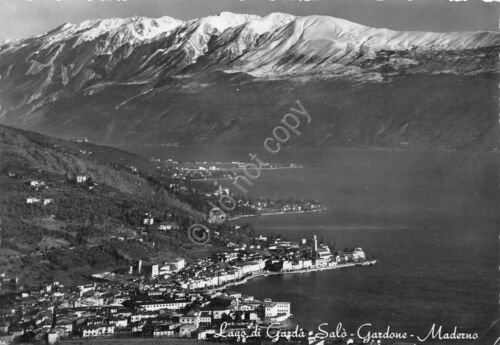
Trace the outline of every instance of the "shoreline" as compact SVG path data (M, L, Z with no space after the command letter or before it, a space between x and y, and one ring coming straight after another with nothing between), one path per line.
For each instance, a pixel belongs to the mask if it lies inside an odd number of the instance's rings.
M272 212L262 213L254 215L241 215L231 218L227 219L230 220L237 220L243 218L257 217L264 216L285 215L293 214L297 214L314 213L323 212L327 210L326 208L321 208L323 209L304 211L289 211L291 212L282 211Z
M276 275L299 274L314 272L330 270L345 268L349 267L364 266L371 266L376 264L377 260L368 260L358 263L353 263L355 262L350 263L338 264L333 266L313 267L315 268L295 270L275 272L263 272L260 274L250 276L249 278L264 277Z
M226 289L232 286L236 286L246 284L251 280L255 278L263 277L284 275L295 274L300 274L331 270L360 266L361 267L366 267L375 265L377 262L377 260L367 260L362 262L357 263L353 262L341 264L330 266L317 267L305 269L285 271L274 272L270 271L265 272L265 271L256 273L246 277L239 281L231 282L220 286L214 287L210 289L204 289L199 291L217 291Z
M259 167L260 170L275 170L296 169L302 169L305 167L303 166L299 166L293 167L287 166L283 166L281 167ZM239 167L235 168L223 168L215 170L216 171L229 172L243 171L246 169L243 167ZM181 170L186 171L202 171L204 170L199 170L199 168L181 168ZM197 179L200 181L205 181L209 179L207 179Z

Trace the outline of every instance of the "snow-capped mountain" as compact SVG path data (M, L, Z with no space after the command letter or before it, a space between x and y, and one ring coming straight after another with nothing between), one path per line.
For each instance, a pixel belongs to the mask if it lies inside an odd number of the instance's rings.
M500 42L500 34L496 32L462 32L448 33L406 32L372 28L337 18L322 16L297 17L289 14L274 13L264 17L224 12L218 15L187 21L167 17L155 18L136 17L85 21L79 24L66 24L37 37L6 43L0 46L0 122L56 134L91 134L87 119L96 112L101 113L95 120L107 126L102 126L104 141L117 142L115 131L140 134L138 128L154 121L175 123L181 136L194 120L185 114L189 106L177 103L186 96L224 100L226 96L215 92L231 85L234 90L257 85L250 93L273 91L276 97L287 89L302 85L313 87L350 82L356 88L368 88L374 83L383 89L403 78L431 77L453 79L459 83L496 72ZM140 105L151 115L131 117L128 123L123 115L118 122L110 120L125 112L135 112ZM385 126L370 128L362 141L368 143L374 140L365 137L380 136L379 131ZM204 133L196 133L194 141L211 140L214 134L212 129ZM235 135L219 128L217 138L225 137L229 140ZM211 111L199 103L197 108L189 110L189 114ZM325 88L325 99L316 100L323 105L328 103L328 92ZM233 117L226 126L232 127L238 121ZM233 106L216 110L223 113ZM236 95L233 104L242 103ZM145 104L158 97L152 106ZM325 141L331 141L331 136L326 135Z

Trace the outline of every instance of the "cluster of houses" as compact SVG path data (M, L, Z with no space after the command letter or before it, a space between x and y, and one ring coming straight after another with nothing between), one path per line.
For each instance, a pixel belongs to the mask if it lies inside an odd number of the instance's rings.
M237 204L239 212L245 215L252 215L272 213L294 213L323 211L324 207L319 201L307 200L283 201L282 200L272 201L268 199L259 198L253 199L243 199L231 193L230 189L219 184L217 189L212 192L201 191L186 182L201 180L233 180L234 191L245 189L237 183L238 179L237 175L239 171L245 168L248 163L235 161L231 162L219 162L213 163L205 162L183 163L170 159L163 162L165 164L155 167L160 171L159 175L168 178L173 181L169 184L168 189L171 193L184 195L197 194L202 194L212 202L217 204L220 197L224 195L229 195L234 198ZM261 168L282 168L286 166L277 164L269 164L265 163ZM300 165L291 163L287 168L300 168ZM151 158L151 161L160 163L161 159Z
M300 243L278 239L270 241L265 236L258 236L259 249L241 244L234 244L230 250L195 260L189 263L183 258L175 258L161 264L143 263L141 259L129 267L128 271L113 275L113 279L106 280L106 275L99 275L99 282L73 287L66 287L57 282L38 288L23 290L14 297L8 307L0 310L0 342L9 343L18 338L25 341L42 340L54 343L63 338L132 337L160 337L210 339L219 331L223 322L228 328L228 332L251 329L257 325L268 325L284 321L291 316L291 303L282 301L261 300L235 292L226 292L231 286L244 282L252 277L273 274L286 274L291 271L315 269L349 263L363 262L367 257L361 248L345 251L331 252L329 247L318 242L315 235L312 241L304 240Z
M26 204L40 204L44 206L50 204L54 202L54 198L46 198L34 196L28 196L26 199ZM31 187L31 190L38 192L44 189L49 189L48 185L44 181L40 180L31 180L26 183ZM89 176L85 174L77 174L74 178L74 183L81 184L85 183L89 181ZM92 184L88 189L92 189L96 184ZM14 175L11 177L15 177L15 173Z
M323 208L322 204L318 202L304 201L303 202L289 203L282 204L280 208L281 212L302 212L315 211L319 211L323 210Z
M163 232L168 231L178 230L179 229L179 225L175 222L171 221L164 221L159 223L156 227L156 229ZM145 213L142 219L142 224L146 227L150 227L154 225L155 225L155 219L151 213Z
M288 241L284 241L277 239L268 247L272 254L266 264L266 269L272 271L287 272L301 270L313 270L325 268L335 268L340 265L362 263L366 261L366 255L362 248L355 248L351 250L338 250L332 253L329 247L324 244L319 244L315 235L310 246L307 246L307 242L304 238L301 245L295 242ZM310 249L304 251L304 246Z
M26 200L26 204L41 204L45 206L46 205L53 203L54 200L51 198L42 198L42 199L35 197L28 197Z
M188 291L171 282L139 282L133 280L120 283L96 283L69 288L56 282L39 288L26 290L19 294L11 308L0 315L0 343L10 344L16 341L46 341L51 345L62 339L72 339L110 337L116 336L127 337L186 338L210 339L219 329L222 322L236 327L249 329L257 324L264 324L288 318L291 311L290 302L274 302L270 300L259 301L252 297L234 293L207 290L203 292Z
M320 211L325 210L323 206L320 202L308 200L284 201L273 201L261 199L257 199L253 200L238 200L238 205L242 207L247 207L253 210L256 214L277 213L289 213L312 212Z
M46 205L53 203L54 200L51 198L44 198L38 197L30 196L26 198L26 204L41 204L45 206ZM43 189L48 189L48 187L44 181L38 180L31 180L27 183L31 188L31 189L35 191L39 191Z
M0 290L3 289L15 289L17 286L19 282L19 278L16 276L17 277L13 277L7 276L5 272L0 274Z
M80 149L79 152L83 155L89 156L92 155L92 151L89 151Z

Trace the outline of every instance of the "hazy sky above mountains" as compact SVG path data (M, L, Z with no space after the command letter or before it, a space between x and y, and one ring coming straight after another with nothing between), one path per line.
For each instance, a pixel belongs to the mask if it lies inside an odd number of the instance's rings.
M339 17L373 27L384 27L397 30L448 31L470 31L485 30L494 31L498 29L498 12L493 4L477 0L462 1L434 0L386 0L382 1L372 0L0 0L0 40L11 38L22 38L41 34L65 22L77 23L89 19L116 17L127 17L136 15L154 17L169 16L181 19L189 19L217 14L223 11L264 15L274 12L283 12L298 15L307 15L318 14Z

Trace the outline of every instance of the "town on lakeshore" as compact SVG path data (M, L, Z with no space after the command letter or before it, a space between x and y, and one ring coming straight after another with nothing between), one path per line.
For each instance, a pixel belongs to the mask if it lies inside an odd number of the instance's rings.
M500 220L500 97L500 0L0 0L0 189L0 345L500 345L500 295L497 269Z
M298 169L303 167L293 163L285 165L274 163L253 165L253 173L248 173L252 163L232 162L182 162L132 157L90 144L84 140L76 143L60 141L43 146L58 153L68 149L72 156L87 162L88 168L61 169L62 174L56 175L18 163L5 168L0 176L14 204L0 238L1 249L14 248L6 251L0 276L0 345L15 343L58 343L95 340L110 341L134 340L210 341L229 342L246 341L247 337L231 337L263 328L278 332L285 341L306 341L302 336L294 335L293 305L289 300L271 300L264 292L258 296L249 296L230 290L253 279L264 279L268 276L302 274L355 266L369 266L377 262L358 247L339 249L313 234L298 241L292 241L278 234L258 234L251 224L229 222L235 219L262 215L320 212L325 209L319 200L289 198L276 201L265 196L248 196L244 192L258 182L255 167L259 169ZM51 236L69 231L63 239L43 237L28 250L20 250L19 230L35 225L51 231ZM197 243L189 232L196 224L210 233L208 242ZM118 178L118 187L106 179L105 174ZM90 165L100 163L102 171L91 170ZM40 266L30 271L23 269L39 262ZM267 333L252 337L258 342L259 337L268 338ZM22 215L29 215L32 223L26 223ZM230 200L231 208L221 200ZM226 179L228 184L214 183ZM79 263L86 267L79 271ZM84 255L88 261L78 259ZM238 192L231 191L227 184Z
M226 213L233 219L263 215L315 212L320 212L326 209L319 200L313 200L290 198L286 200L272 200L266 197L250 197L246 195L255 182L253 180L260 177L262 171L267 170L300 169L305 167L296 163L283 164L279 163L266 163L259 160L256 164L238 161L225 162L219 161L214 162L200 161L191 162L175 160L171 158L163 159L151 157L150 161L155 164L159 176L168 178L171 182L167 187L172 193L180 195L189 195L195 193L202 193L209 203L223 208ZM233 201L234 207L227 208L219 202L223 196L228 197ZM212 182L217 187L215 192L205 190L207 182ZM253 175L247 171L252 164L258 175ZM231 192L241 193L236 194Z
M289 301L274 301L264 296L248 296L228 289L251 279L273 275L304 273L354 266L367 266L375 264L377 260L369 260L361 248L333 250L315 236L295 242L276 237L259 236L255 238L255 245L228 243L227 250L190 262L180 257L161 263L138 261L128 267L92 275L93 283L76 286L68 286L55 282L34 288L18 288L19 292L3 303L0 312L0 344L9 344L16 341L45 342L52 344L66 340L85 339L163 338L172 339L188 338L202 340L247 341L241 334L251 334L254 329L266 328L268 332L254 333L254 337L265 337L271 332L282 335L284 340L293 340L294 334L289 319L292 315L293 307ZM320 340L304 338L302 331L295 341L306 341L320 345ZM4 279L2 284L15 284Z

